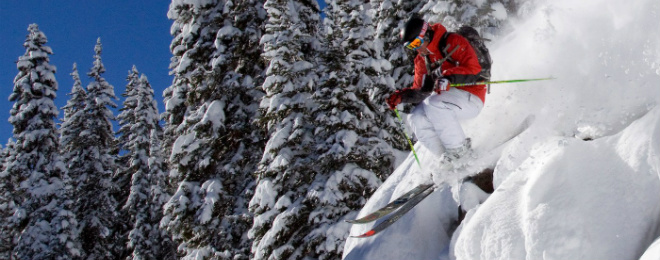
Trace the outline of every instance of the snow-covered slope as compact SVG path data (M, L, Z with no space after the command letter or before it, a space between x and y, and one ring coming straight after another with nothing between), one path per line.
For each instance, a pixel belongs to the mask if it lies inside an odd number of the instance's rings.
M637 259L658 234L658 224L660 220L660 123L660 108L656 108L622 132L614 136L586 142L572 138L550 137L535 144L528 156L520 164L508 162L508 157L503 157L499 162L517 166L513 171L497 171L503 181L485 203L470 212L456 236L453 248L457 259Z
M485 154L480 163L496 163L494 178L496 191L486 199L471 185L457 182L467 173L442 173L435 180L443 180L447 183L383 233L371 238L348 238L344 251L344 259L638 259L649 248L643 259L657 259L660 245L649 246L660 234L660 142L660 87L660 30L656 29L660 16L660 2L649 0L627 2L599 0L537 1L507 35L493 41L490 47L494 60L493 78L497 80L553 76L559 78L552 81L494 86L480 117L463 123L476 149ZM422 182L429 182L437 159L418 146L422 170L410 155L366 204L360 215L373 211ZM453 223L458 218L457 201L461 201L469 213L454 233ZM370 225L354 225L350 233L355 236L369 229ZM505 145L497 146L514 134L519 134ZM520 129L521 122L532 123L526 128Z

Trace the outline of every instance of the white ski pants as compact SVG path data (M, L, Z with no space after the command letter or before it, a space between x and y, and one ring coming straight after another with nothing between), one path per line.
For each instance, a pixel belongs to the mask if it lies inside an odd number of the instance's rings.
M458 148L462 146L466 137L459 121L476 117L480 112L483 107L482 101L476 96L468 92L456 88L452 88L448 91L443 92L439 95L434 93L414 108L408 118L412 129L419 142L427 149L435 153L439 154L440 150L440 145L446 149Z

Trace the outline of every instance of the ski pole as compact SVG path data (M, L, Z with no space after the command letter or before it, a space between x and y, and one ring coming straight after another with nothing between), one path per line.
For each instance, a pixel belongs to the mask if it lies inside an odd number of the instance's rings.
M551 78L547 78L527 79L505 80L497 81L484 81L480 82L464 83L454 83L450 84L450 86L455 87L462 87L466 86L483 85L493 84L512 83L516 83L533 81L550 80L557 79L553 77L549 77Z
M422 168L421 164L419 160L413 145L410 139L407 134L406 135L404 124L403 126L403 121L399 114L398 110L395 108L394 107L394 111L399 120L400 125L403 133L406 138L406 139L410 146L414 156L420 168Z

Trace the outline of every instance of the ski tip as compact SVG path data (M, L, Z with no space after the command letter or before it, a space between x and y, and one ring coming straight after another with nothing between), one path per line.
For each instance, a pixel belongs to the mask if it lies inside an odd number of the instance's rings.
M376 234L376 231L374 230L369 230L369 231L361 235L357 236L352 236L350 237L357 238L363 238L370 237Z

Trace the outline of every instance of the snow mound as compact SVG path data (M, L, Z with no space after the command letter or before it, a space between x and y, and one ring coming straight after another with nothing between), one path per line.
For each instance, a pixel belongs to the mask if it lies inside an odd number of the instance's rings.
M660 215L660 164L660 108L656 108L617 135L592 141L551 137L535 146L528 157L512 172L496 171L495 175L508 175L505 180L488 199L477 209L473 209L455 234L452 248L457 259L637 259L658 234L658 226ZM502 161L509 160L503 156Z

